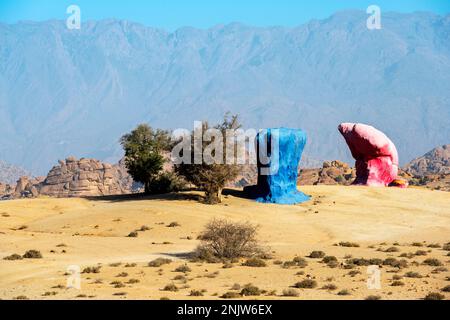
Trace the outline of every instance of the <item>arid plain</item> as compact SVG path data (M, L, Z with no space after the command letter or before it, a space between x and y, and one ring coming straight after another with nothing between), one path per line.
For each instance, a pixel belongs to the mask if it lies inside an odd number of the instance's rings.
M447 244L450 240L450 193L416 188L407 189L330 186L302 186L300 190L312 196L311 201L294 206L260 204L241 197L241 190L228 190L222 204L212 206L200 203L196 192L150 197L128 196L65 199L43 198L0 202L0 299L221 299L224 294L237 296L245 285L251 283L260 290L257 296L243 296L242 299L357 299L422 299L431 292L443 294L449 300L450 294L442 289L450 285L450 258ZM198 262L192 262L187 258L200 242L196 239L206 224L216 217L233 221L248 221L259 226L258 238L271 254L264 267L251 267L242 265L245 259L231 264ZM363 260L354 258L380 259L381 289L369 289L367 285L368 269ZM77 264L82 272L80 289L66 288L68 276L67 267ZM4 260L14 254L22 255L29 250L39 250L43 258L35 259ZM325 255L337 257L337 264L329 264L318 258L307 257L313 251L323 251ZM315 280L314 288L292 288L304 279ZM149 262L162 257L173 261L156 267L148 266ZM286 263L298 257L306 259L306 266ZM137 229L137 237L128 236Z

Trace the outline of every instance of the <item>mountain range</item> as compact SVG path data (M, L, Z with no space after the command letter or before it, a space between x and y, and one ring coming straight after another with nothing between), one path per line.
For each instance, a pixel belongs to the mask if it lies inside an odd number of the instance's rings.
M209 29L182 28L171 32L127 21L109 20L82 22L81 30L69 30L63 21L0 23L0 159L19 165L37 175L46 174L55 162L70 155L93 158L115 163L122 155L119 137L140 123L147 122L152 126L168 129L183 128L191 129L195 120L219 121L227 110L239 114L245 127L261 128L282 126L304 128L309 138L305 154L313 159L338 159L351 162L351 154L337 130L339 122L361 122L373 125L387 134L397 146L402 164L435 147L449 142L450 132L450 17L421 12L408 14L382 13L382 30L368 30L366 26L367 15L361 11L343 11L323 20L315 20L297 27L254 27L236 23L215 26Z

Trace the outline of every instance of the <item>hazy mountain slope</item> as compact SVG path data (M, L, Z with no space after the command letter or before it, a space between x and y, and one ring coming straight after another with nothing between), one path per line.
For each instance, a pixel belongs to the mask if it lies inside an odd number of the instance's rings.
M30 176L30 173L23 169L22 168L11 165L0 160L0 183L9 184L14 185L20 177L25 176Z
M109 20L83 23L81 30L68 30L63 22L55 21L40 23L27 22L11 25L0 24L0 158L29 168L38 174L45 173L57 159L70 155L99 158L110 161L120 157L119 136L138 123L147 121L154 126L169 128L191 128L194 120L218 120L227 109L241 114L247 127L285 126L300 127L308 131L309 141L306 153L313 158L350 160L350 155L336 128L341 121L371 123L387 133L398 146L402 164L440 144L448 143L450 132L450 16L442 17L426 13L405 14L383 13L383 30L371 31L365 27L367 15L363 12L351 11L339 13L323 21L314 21L296 28L257 28L234 24L203 30L183 28L171 33L124 21Z

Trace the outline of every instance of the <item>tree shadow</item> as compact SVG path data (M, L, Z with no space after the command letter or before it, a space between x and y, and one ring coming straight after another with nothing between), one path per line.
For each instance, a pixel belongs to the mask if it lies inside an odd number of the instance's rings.
M173 201L195 201L199 202L203 201L204 197L200 195L191 193L186 193L176 193L160 194L150 195L142 193L134 194L113 195L105 196L86 196L82 198L95 201L120 202L136 201L145 200Z
M230 189L223 189L222 194L224 196L232 196L237 198L248 199L255 199L250 194L243 189L244 190Z
M159 253L162 255L168 256L174 258L176 258L184 260L193 260L191 259L195 258L195 252L193 251L189 252L171 253Z

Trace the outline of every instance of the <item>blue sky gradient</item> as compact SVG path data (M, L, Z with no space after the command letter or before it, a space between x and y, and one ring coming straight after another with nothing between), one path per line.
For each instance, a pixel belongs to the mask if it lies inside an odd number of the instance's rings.
M323 0L319 1L301 0L129 0L125 1L113 0L0 0L0 22L13 23L22 20L42 21L52 19L64 20L67 18L66 9L70 4L77 4L81 9L82 21L109 18L124 19L142 23L146 25L172 30L185 26L191 26L201 28L206 28L219 24L226 24L232 22L241 22L249 25L260 26L295 26L307 22L312 19L321 19L326 18L337 11L348 9L356 9L365 10L369 5L374 4L380 6L383 11L409 12L420 11L431 11L442 15L450 13L450 0Z

